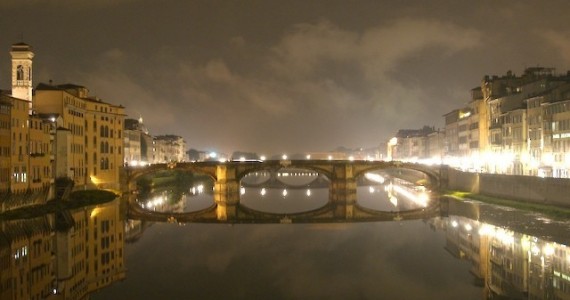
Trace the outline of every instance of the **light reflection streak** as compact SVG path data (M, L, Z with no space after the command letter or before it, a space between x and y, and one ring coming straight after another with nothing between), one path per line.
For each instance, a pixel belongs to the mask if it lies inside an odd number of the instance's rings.
M427 206L428 196L425 192L420 193L417 195L409 191L403 187L399 185L393 185L393 189L397 194L402 195L411 200L417 204L418 204L425 207Z
M398 206L398 200L395 196L391 195L389 198L390 202L396 207Z
M381 183L381 184L385 182L385 178L378 174L372 173L365 173L365 178L371 181Z

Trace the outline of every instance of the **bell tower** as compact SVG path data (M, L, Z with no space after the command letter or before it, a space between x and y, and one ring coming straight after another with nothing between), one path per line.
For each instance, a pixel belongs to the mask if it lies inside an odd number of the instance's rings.
M32 61L34 54L32 51L32 47L24 43L18 43L12 45L10 53L12 60L12 96L16 98L23 99L29 101L29 111L32 112Z

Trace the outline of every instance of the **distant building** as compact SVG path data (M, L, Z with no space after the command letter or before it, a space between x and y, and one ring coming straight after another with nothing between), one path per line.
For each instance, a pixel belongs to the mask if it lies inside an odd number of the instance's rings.
M389 141L387 147L387 152L390 160L407 160L430 159L430 146L428 137L436 131L434 127L425 126L420 129L402 129L398 131L394 138ZM438 142L436 137L434 142Z
M205 151L202 151L194 149L191 149L187 151L187 156L190 162L191 161L204 161L208 159L209 157L209 153Z
M187 161L186 148L186 143L182 137L175 135L160 135L155 137L154 138L153 164L154 163L184 162Z
M135 119L125 119L124 136L124 164L133 166L140 165L145 165L152 162L153 148L153 139L143 122L142 117L137 120Z

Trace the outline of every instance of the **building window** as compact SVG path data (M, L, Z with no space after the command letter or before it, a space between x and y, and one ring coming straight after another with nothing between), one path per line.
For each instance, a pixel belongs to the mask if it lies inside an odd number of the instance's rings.
M17 80L22 81L20 80L24 80L24 70L22 65L18 65L17 68L16 72L17 76Z

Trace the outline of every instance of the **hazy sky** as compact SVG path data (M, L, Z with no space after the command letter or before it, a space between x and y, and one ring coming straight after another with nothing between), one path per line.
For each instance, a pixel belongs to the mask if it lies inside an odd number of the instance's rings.
M318 0L257 1L127 0L1 0L0 8L0 88L8 89L10 84L10 45L22 40L34 47L34 85L51 80L56 84L73 83L88 87L91 93L108 102L125 106L130 117L137 118L141 115L152 134L178 134L185 138L190 148L230 152L236 150L272 153L331 150L339 146L354 147L376 147L400 129L430 126L443 127L442 115L469 102L469 90L477 86L485 74L505 74L509 69L520 75L526 66L552 66L561 74L570 68L570 1L386 1L376 0L350 1Z

